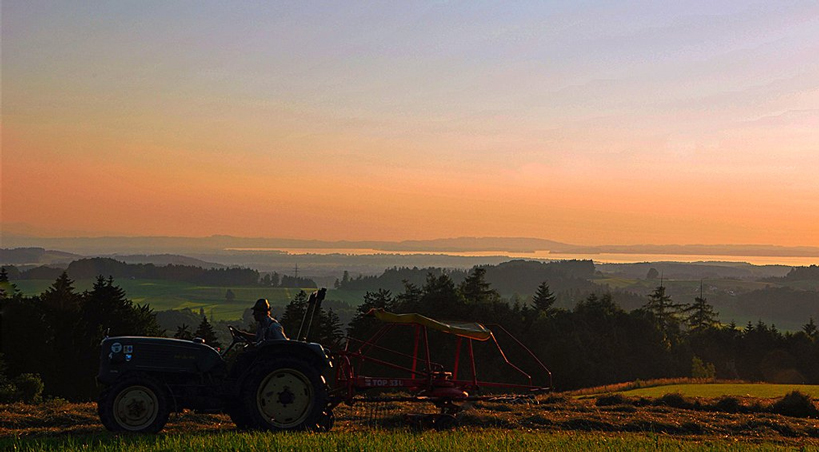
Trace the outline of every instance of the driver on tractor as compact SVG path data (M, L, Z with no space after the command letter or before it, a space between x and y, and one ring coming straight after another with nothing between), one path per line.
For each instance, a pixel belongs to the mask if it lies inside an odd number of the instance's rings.
M257 323L257 329L255 334L246 331L236 330L236 332L252 343L259 343L268 340L288 340L281 325L270 313L270 306L267 299L258 299L252 309L254 318Z

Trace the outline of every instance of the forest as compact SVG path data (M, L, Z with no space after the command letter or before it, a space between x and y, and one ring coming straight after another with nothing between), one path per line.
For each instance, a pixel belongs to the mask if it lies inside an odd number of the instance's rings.
M157 265L150 263L136 263L130 264L111 258L94 257L72 260L65 269L44 265L22 270L10 265L5 267L9 279L55 279L65 272L75 279L86 279L104 275L119 279L151 279L177 281L215 285L225 285L248 286L263 285L273 287L315 287L316 283L309 278L281 275L277 273L261 275L257 270L244 267L216 268L206 268L190 265Z

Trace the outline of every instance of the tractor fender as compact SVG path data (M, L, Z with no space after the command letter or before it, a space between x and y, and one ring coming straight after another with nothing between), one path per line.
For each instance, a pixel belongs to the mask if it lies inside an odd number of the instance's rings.
M237 384L234 389L240 388L246 377L252 373L252 369L271 359L283 356L291 358L299 358L316 367L319 372L323 374L333 366L329 351L321 345L317 343L306 342L287 340L268 340L257 345L250 353L252 353L252 362L245 365L239 372Z

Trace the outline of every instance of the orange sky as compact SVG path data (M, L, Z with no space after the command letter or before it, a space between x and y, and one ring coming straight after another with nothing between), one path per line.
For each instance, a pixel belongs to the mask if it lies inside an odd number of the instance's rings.
M772 7L744 2L713 7L704 2L697 14L669 7L521 4L520 11L495 10L496 6L456 4L365 9L248 3L241 9L219 2L204 2L202 12L150 1L145 8L106 4L50 7L46 2L3 2L2 95L2 232L42 235L232 235L314 239L393 240L470 236L528 236L579 244L762 244L819 246L819 43L819 6Z

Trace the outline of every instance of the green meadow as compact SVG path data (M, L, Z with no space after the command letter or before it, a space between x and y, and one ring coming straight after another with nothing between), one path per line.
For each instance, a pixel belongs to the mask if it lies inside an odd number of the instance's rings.
M772 384L736 383L713 383L709 384L675 384L662 386L648 387L616 392L625 396L657 398L667 394L679 394L689 397L695 397L714 398L724 396L766 398L773 398L782 397L791 392L796 391L806 394L815 399L819 399L819 385Z

